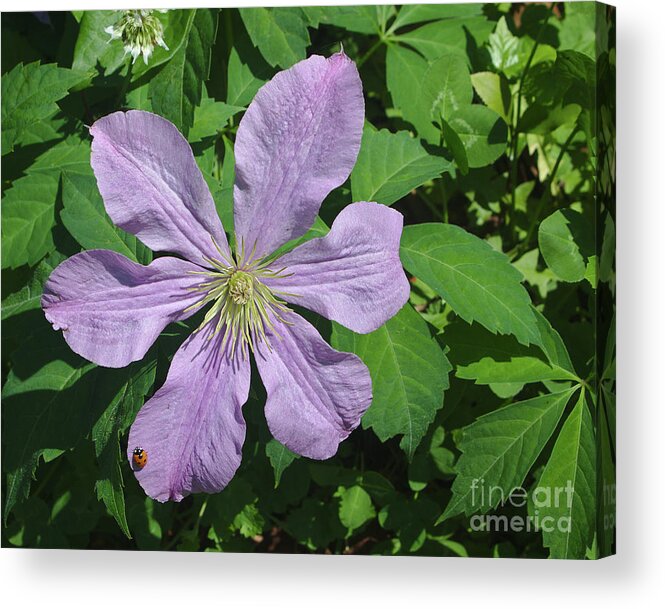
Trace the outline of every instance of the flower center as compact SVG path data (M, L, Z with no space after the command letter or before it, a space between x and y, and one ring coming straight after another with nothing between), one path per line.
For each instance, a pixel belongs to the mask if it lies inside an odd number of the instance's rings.
M210 340L219 333L223 333L221 349L229 348L231 358L239 348L244 358L249 349L253 351L257 342L262 342L271 348L267 333L279 337L275 327L275 321L288 324L283 315L290 311L285 302L276 296L289 294L271 291L262 281L268 278L287 277L283 269L276 271L270 269L265 261L253 259L253 253L246 258L243 247L239 256L227 256L212 239L221 258L205 258L213 269L204 271L191 271L191 273L204 276L204 280L197 286L189 289L203 294L201 300L189 307L186 311L200 308L212 303L196 333L209 324L214 324L214 330L208 338Z
M229 290L229 294L235 304L240 305L246 305L253 296L253 290L254 280L251 274L239 270L235 270L228 281Z

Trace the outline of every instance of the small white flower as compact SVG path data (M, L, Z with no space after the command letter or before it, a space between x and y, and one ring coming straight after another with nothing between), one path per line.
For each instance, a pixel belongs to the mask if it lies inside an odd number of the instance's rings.
M105 28L105 32L110 35L110 41L121 39L124 45L125 54L129 53L132 57L132 64L141 54L146 65L153 52L155 46L158 45L166 50L169 50L163 38L163 25L153 14L154 10L146 9L139 9L135 10L125 10L119 20L114 24ZM166 9L158 11L164 13Z

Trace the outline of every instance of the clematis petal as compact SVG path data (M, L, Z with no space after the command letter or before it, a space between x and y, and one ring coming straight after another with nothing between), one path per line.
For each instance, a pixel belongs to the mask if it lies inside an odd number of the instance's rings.
M240 409L248 398L250 379L249 358L231 357L221 349L221 333L212 338L209 325L202 331L192 334L175 354L165 383L140 410L130 430L127 456L131 465L133 448L140 447L146 451L148 463L141 469L135 469L136 478L149 496L159 501L179 501L189 494L198 492L215 493L224 488L234 475L240 464L245 433L245 423Z
M148 112L132 110L128 112L116 112L97 120L89 130L93 136L91 162L107 212L115 224L136 236L151 249L176 253L198 264L205 264L203 256L219 258L211 237L215 239L224 253L228 254L228 244L210 192L194 159L190 146L174 125L164 118Z
M303 234L312 226L321 203L328 193L347 179L355 163L360 145L364 116L362 86L355 64L342 52L327 58L315 55L278 74L259 90L240 123L235 144L236 174L234 201L236 240L240 243L243 239L248 251L255 246L257 258L270 253L284 243Z
M274 264L278 267L285 267L284 276L264 281L271 290L285 293L283 298L289 302L306 307L359 333L367 333L376 329L397 313L408 300L410 288L399 258L399 247L403 223L402 215L394 209L376 203L358 202L345 207L335 220L330 231L326 236L306 242L278 259Z
M171 257L158 258L148 266L140 265L115 252L104 250L89 250L70 257L53 271L44 287L41 303L47 318L56 330L63 330L63 336L74 352L99 365L109 367L122 367L142 358L167 324L190 316L184 310L202 297L189 289L201 281L200 276L191 273L202 269L192 263Z
M292 325L276 324L278 335L269 333L270 348L264 343L259 345L255 361L267 392L265 415L270 431L276 439L297 454L316 459L327 459L335 454L339 445L357 426L372 400L371 379L366 365L355 355L336 351L327 344L312 325L295 313L290 313L286 319Z

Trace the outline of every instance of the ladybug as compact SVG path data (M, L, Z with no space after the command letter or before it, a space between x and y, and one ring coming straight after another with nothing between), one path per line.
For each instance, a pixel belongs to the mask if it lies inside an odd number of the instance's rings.
M134 466L139 469L143 469L147 463L148 457L147 453L144 449L140 447L135 447L132 454L133 454L132 458Z

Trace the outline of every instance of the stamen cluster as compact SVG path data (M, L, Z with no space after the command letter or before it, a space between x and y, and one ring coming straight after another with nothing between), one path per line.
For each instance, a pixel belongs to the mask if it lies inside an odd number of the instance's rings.
M213 323L215 329L208 337L208 341L223 331L221 350L228 348L232 358L239 347L243 357L247 356L249 349L253 351L257 342L264 342L271 349L268 333L274 336L280 337L275 327L276 322L291 324L284 317L290 310L283 301L275 295L290 296L286 293L273 292L261 281L267 278L287 277L285 269L273 270L267 267L275 261L254 260L254 250L246 258L244 243L239 254L226 255L213 239L214 245L221 259L206 257L206 262L213 268L209 271L192 271L192 273L205 276L206 280L190 290L203 293L202 299L187 309L192 310L213 303L196 332Z

